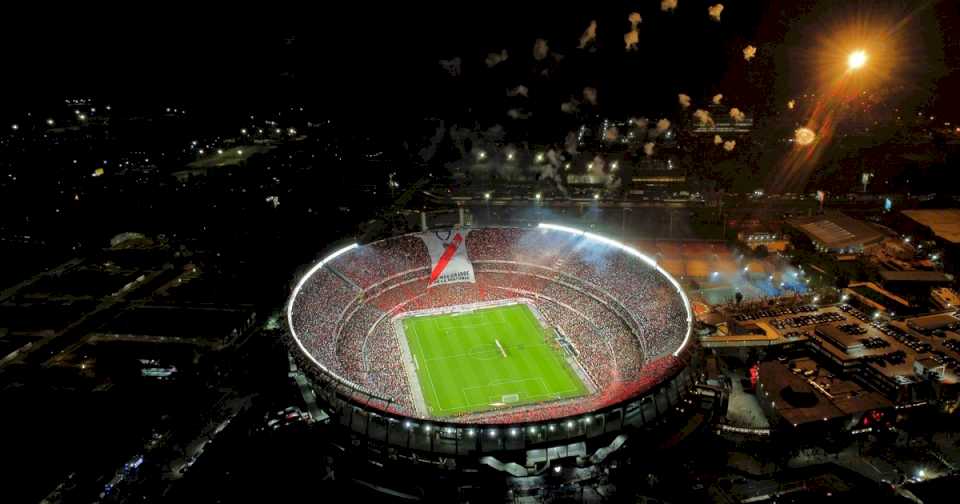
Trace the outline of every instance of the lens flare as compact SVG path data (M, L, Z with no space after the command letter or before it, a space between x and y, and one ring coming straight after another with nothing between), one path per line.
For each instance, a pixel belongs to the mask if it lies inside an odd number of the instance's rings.
M850 70L857 70L863 67L866 63L868 59L868 56L865 51L861 50L857 50L849 54L847 61L847 65Z

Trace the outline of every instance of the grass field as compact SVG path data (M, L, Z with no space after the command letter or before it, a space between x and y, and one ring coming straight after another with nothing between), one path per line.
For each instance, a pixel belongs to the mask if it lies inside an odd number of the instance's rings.
M417 362L417 375L424 399L432 416L446 416L584 395L587 389L560 352L547 342L552 340L526 305L518 304L482 309L467 313L412 317L402 320L409 347ZM503 351L496 345L498 340Z

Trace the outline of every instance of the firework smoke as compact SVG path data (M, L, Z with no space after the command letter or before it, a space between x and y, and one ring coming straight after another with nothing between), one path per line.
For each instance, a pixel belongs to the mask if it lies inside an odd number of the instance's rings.
M624 35L625 49L628 51L633 51L638 50L639 34L636 29L633 29L625 34Z
M796 100L789 100L787 105L788 107L788 109L792 110L795 108L796 104Z
M656 134L659 135L667 131L671 127L671 122L667 119L663 118L658 121L656 125Z
M723 147L725 151L729 152L733 151L736 145L736 141L734 140L724 141Z
M570 100L572 101L565 102L561 104L561 111L568 114L575 114L578 110L578 103L574 100Z
M520 109L509 109L507 115L511 118L517 120L524 120L529 118L532 114L524 111Z
M456 77L461 74L461 57L455 57L448 60L440 60L439 63L444 70L451 76Z
M578 136L576 132L570 131L567 135L565 139L564 146L564 150L569 154L573 155L577 154L578 150Z
M757 48L751 45L747 45L743 50L743 56L746 61L749 61L755 57L757 50Z
M720 105L723 98L723 94L718 94L714 96L713 96L712 100L713 104L718 105Z
M661 4L660 6L662 11L666 12L671 11L677 8L678 0L661 0Z
M519 85L507 91L507 96L513 97L518 96L528 97L528 87L521 85Z
M489 69L507 60L508 58L508 53L506 49L504 49L498 53L489 53L484 61Z
M587 28L581 36L579 40L579 48L582 49L592 42L596 39L597 22L594 20L592 20Z
M533 51L533 55L536 61L540 61L546 58L549 52L549 47L547 41L543 39L537 39L534 46Z
M616 126L608 128L605 132L605 136L604 134L606 140L611 142L616 141L619 137L619 130Z
M693 114L700 124L704 126L713 126L714 122L709 112L701 109L697 109Z
M678 100L681 106L685 109L691 106L691 99L688 95L684 94L680 93L682 94L678 94Z
M730 117L736 122L743 122L745 119L745 114L737 108L731 108L729 112Z
M642 22L642 18L640 14L636 12L631 12L628 17L628 20L631 24L631 29L636 30L638 25Z
M710 17L715 21L719 22L721 14L724 8L723 4L718 3L718 4L708 7L708 12Z
M597 90L592 87L585 87L583 90L583 96L584 100L592 105L597 105Z
M643 145L644 152L648 157L653 155L654 151L654 145L656 145L652 142L648 142Z
M717 145L721 145L723 142L723 140L721 136L719 135L715 135L714 138L714 144Z

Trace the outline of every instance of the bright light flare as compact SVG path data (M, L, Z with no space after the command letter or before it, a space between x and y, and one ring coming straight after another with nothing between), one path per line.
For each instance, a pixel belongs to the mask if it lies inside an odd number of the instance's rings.
M794 139L797 144L805 146L813 143L816 138L816 134L813 130L803 127L796 130L795 133Z
M866 64L868 60L868 56L866 52L862 50L858 50L851 52L847 59L847 63L848 69L853 71L857 70L861 68Z

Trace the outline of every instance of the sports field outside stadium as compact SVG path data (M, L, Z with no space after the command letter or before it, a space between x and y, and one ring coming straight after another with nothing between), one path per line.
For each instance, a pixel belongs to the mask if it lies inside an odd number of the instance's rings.
M416 361L416 373L424 401L432 417L449 416L574 397L586 394L588 389L565 358L549 330L543 327L527 305L522 303L463 312L409 317L402 321L408 345Z

